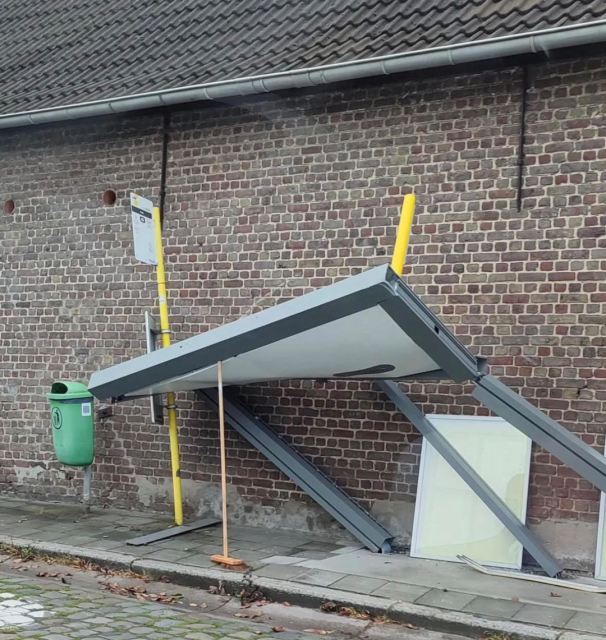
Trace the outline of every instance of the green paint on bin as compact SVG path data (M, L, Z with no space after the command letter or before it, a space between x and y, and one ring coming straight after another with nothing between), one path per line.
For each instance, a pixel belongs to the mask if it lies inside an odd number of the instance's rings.
M51 409L51 418L54 446L59 461L70 466L89 466L94 460L94 442L93 397L84 384L68 381L57 381L51 385L51 391L47 396L50 401Z

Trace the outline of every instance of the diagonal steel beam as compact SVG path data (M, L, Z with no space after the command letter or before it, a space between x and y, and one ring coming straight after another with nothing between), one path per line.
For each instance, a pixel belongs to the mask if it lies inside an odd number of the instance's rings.
M475 382L477 386L472 395L488 408L514 426L543 448L550 452L603 492L606 492L606 458L586 443L549 417L511 389L490 375L485 375Z
M225 416L230 425L273 463L370 550L377 552L389 553L391 549L390 543L393 538L391 534L339 487L277 435L270 427L228 392L225 396ZM215 410L218 410L218 397L216 389L206 389L199 392L204 401Z
M431 444L461 478L533 557L549 576L554 577L561 572L562 568L555 559L544 547L539 540L511 510L436 428L395 383L390 381L377 381L376 386L383 391L403 414Z

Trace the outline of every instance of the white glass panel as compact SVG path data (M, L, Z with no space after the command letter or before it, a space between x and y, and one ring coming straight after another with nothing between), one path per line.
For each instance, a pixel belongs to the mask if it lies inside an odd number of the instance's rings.
M415 514L411 555L417 557L457 561L456 555L465 555L481 563L494 566L521 568L522 546L428 442L424 439ZM531 441L519 431L500 418L428 416L431 422L459 453L521 520L525 522L529 474Z

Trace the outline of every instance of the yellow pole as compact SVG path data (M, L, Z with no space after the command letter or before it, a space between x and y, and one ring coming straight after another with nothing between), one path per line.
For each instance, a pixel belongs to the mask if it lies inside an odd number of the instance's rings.
M414 194L407 194L404 199L396 240L391 266L394 271L400 275L402 275L406 258L413 220L416 198Z
M229 558L228 536L227 505L226 452L225 431L224 408L223 383L223 377L222 362L218 361L218 385L219 407L220 435L220 450L221 472L222 502L223 538L223 558Z
M167 411L168 415L173 485L175 523L182 526L183 522L182 488L181 483L178 432L175 393L167 393ZM157 277L162 338L163 348L171 345L168 300L164 262L162 240L161 212L159 207L154 207L154 217L157 260Z

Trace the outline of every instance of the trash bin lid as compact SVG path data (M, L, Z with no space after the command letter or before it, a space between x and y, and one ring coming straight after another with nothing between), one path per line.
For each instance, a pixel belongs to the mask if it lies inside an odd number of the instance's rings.
M47 398L57 400L62 400L74 398L84 398L93 397L84 384L70 381L55 381L51 387L51 392L47 394Z

